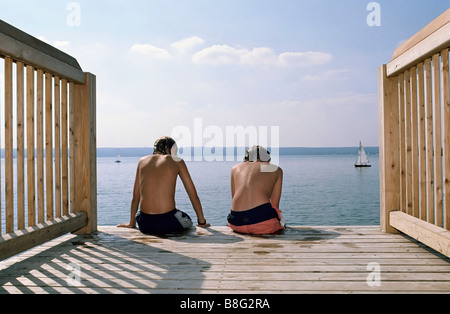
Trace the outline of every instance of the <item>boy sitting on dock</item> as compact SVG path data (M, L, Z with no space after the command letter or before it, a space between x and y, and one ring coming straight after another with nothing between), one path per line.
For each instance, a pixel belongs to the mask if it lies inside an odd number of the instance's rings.
M270 153L266 148L259 146L254 146L248 150L244 162L234 167L231 172L232 208L231 212L228 217L229 227L236 232L246 234L253 234L257 235L274 233L285 228L285 223L280 211L279 206L282 191L283 173L282 169L270 164Z
M136 228L136 222L141 232L145 234L154 234L158 235L175 233L179 233L193 226L191 218L185 213L177 209L175 203L175 194L177 178L180 176L198 218L198 226L205 228L210 226L206 221L203 212L202 206L192 179L185 163L181 158L176 157L178 149L175 141L169 137L162 137L155 142L153 155L144 157L139 162L137 170L131 207L131 213L130 222L117 226L127 228Z

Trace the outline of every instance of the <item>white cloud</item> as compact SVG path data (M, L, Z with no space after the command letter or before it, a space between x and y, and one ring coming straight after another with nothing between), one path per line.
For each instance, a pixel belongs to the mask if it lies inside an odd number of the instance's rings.
M276 58L277 58L272 49L264 47L260 47L262 48L255 48L251 51L246 51L242 56L240 61L242 64L249 65L272 65L276 63Z
M232 64L239 63L242 55L244 51L233 48L227 45L215 45L204 49L196 53L193 57L193 62L197 64L218 65Z
M214 45L197 52L193 57L193 62L197 64L216 65L241 64L250 66L275 65L285 67L291 66L300 67L316 66L325 64L331 61L332 57L331 53L310 51L306 52L288 52L276 55L271 48L265 47L254 48L251 50L243 48L241 49L236 48L225 45Z
M131 50L140 54L147 55L157 59L169 59L172 57L171 56L167 50L148 44L136 44L132 46Z
M46 37L42 36L38 36L37 38L42 41L48 44L53 46L58 49L63 50L68 47L70 46L71 42L69 41L61 41L57 40L53 41L47 39Z
M195 47L204 43L205 41L201 38L197 36L193 36L174 43L172 44L172 48L173 47L179 51L179 53L184 54L191 50Z
M227 126L241 126L245 128L249 126L265 126L270 128L278 126L280 130L280 146L305 146L309 147L322 146L351 146L356 145L361 137L370 145L378 145L378 116L377 97L375 93L366 94L349 92L330 95L324 95L324 97L307 100L300 99L279 101L240 106L238 115L232 106L219 108L212 104L201 106L187 106L182 102L169 105L170 109L164 108L157 109L157 117L164 117L162 125L174 128L178 126L186 126L194 134L194 119L201 117L204 130L211 125L222 130L224 134ZM159 133L163 134L166 129L160 129ZM203 144L207 143L206 138Z
M303 76L302 79L306 81L312 81L331 80L329 79L336 80L341 80L349 78L346 74L350 72L348 69L336 69L334 70L329 70L322 73L314 74L308 74Z
M60 48L64 48L69 46L70 45L70 41L54 41L53 44L55 47Z
M312 66L322 65L327 63L331 61L332 57L331 53L309 51L307 52L290 52L284 53L279 56L279 64L282 66L299 66L303 67Z

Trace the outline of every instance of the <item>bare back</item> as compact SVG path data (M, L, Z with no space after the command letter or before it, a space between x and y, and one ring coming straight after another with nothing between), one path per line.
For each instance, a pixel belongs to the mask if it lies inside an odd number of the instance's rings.
M155 155L142 158L139 164L136 179L135 189L139 187L140 201L140 207L141 211L147 214L163 214L171 211L176 208L175 199L175 194L177 178L179 173L179 164L169 155Z
M249 210L267 203L271 203L273 207L278 208L281 196L283 173L280 167L274 172L265 172L261 171L261 165L268 165L268 163L256 162L246 162L233 167L231 175L232 199L232 210L237 212Z
M131 228L136 228L136 218L139 208L142 213L150 215L161 215L176 210L175 195L177 180L179 176L183 184L198 218L198 227L207 228L211 225L207 223L203 213L203 209L194 184L187 167L184 161L176 156L177 147L172 138L165 137L157 141L154 155L144 157L140 160L137 168L130 213L130 222L118 225L118 227ZM169 146L168 142L173 144ZM158 153L156 151L165 153Z

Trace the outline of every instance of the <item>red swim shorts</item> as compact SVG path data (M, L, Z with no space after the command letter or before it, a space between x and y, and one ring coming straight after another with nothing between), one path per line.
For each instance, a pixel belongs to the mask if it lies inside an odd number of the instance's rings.
M241 212L236 212L232 211L228 217L228 226L234 231L238 233L245 234L261 235L268 234L272 234L280 230L285 230L284 220L282 217L282 211L278 209L273 208L271 204L268 203L247 211Z

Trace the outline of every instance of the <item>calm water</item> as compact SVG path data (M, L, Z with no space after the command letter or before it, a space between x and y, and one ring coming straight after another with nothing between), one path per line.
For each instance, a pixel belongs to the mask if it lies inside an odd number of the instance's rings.
M282 200L280 205L288 225L375 225L379 224L379 162L378 156L370 156L372 168L356 169L353 166L357 156L281 156L280 165L284 171L284 182ZM98 225L115 225L129 220L131 199L138 158L122 158L122 164L114 164L115 158L98 158ZM230 170L237 162L188 162L187 165L198 191L208 222L219 226L226 225L226 219L231 207ZM180 180L177 186L176 202L178 208L187 212L194 220L196 216Z

